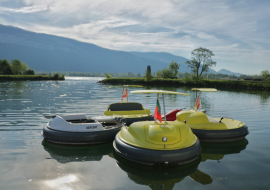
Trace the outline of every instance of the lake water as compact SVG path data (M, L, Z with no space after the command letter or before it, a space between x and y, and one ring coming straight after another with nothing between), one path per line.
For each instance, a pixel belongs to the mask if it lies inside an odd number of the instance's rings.
M110 103L120 102L122 91L121 87L110 88L106 85L96 84L101 78L67 77L65 81L34 81L0 82L0 189L55 189L59 190L100 189L199 189L270 189L270 93L258 91L238 91L220 90L214 93L202 93L202 108L207 110L208 115L215 117L231 117L244 122L249 128L250 134L242 141L235 143L215 145L211 144L202 144L203 150L200 159L191 164L179 167L147 167L132 163L120 158L115 154L111 143L101 145L72 147L51 144L47 142L43 142L43 138L40 134L43 127L51 119L47 119L43 116L67 113L85 113L88 117L100 115L105 111ZM160 89L176 91L190 94L190 97L173 95L166 95L166 112L180 107L189 109L195 105L196 93L188 88L158 87L146 87L142 89ZM154 113L156 96L152 94L141 94L135 95L129 94L129 101L140 102ZM135 90L140 88L128 89Z

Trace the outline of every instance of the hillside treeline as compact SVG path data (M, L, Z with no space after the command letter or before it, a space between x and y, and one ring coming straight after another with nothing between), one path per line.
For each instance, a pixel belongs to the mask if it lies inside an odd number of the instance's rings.
M0 60L0 74L7 75L35 75L35 71L33 69L29 69L28 65L27 64L23 62L23 64L19 59L15 59L10 62L6 59L2 60Z

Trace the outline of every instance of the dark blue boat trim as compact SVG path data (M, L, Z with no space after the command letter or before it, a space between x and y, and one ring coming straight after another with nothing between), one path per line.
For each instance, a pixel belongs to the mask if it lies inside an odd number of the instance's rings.
M133 118L122 118L121 121L125 123L126 123L127 127L128 126L135 122L146 121L154 121L154 117L153 116L149 116L147 117Z
M241 140L245 138L245 136L249 134L248 128L246 125L240 128L228 130L204 130L192 129L193 133L199 138L201 142L207 142L220 143L229 142L233 142Z
M123 142L119 139L118 135L116 135L115 140L113 143L114 148L118 154L124 158L138 163L147 165L160 164L170 164L174 163L180 165L189 163L197 159L199 156L201 152L201 148L199 140L193 145L190 147L182 149L176 150L158 150L146 149L132 146Z
M71 144L75 145L94 144L98 144L102 143L111 142L114 140L116 134L120 131L121 127L116 128L102 131L92 132L68 132L53 130L45 126L43 129L42 135L46 141L47 141L59 144Z

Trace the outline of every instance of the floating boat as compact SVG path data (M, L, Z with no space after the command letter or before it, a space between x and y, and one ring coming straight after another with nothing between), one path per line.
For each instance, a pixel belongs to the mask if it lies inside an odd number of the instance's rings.
M163 104L164 112L165 114L165 109L164 94L172 94L189 96L190 95L177 92L157 90L140 90L138 91L132 91L131 94L149 93L153 93L157 94L157 106L155 116L160 121L146 121L136 122L132 124L128 127L123 127L116 136L113 144L116 152L121 156L126 159L139 163L147 165L162 164L173 164L180 165L189 163L193 161L198 158L201 152L201 148L200 143L198 139L191 130L185 123L177 121L166 121L166 116L164 121L161 120L161 116L159 103L158 99L163 99ZM159 98L159 94L162 94L162 98Z
M119 131L124 124L122 122L111 116L100 116L91 118L87 118L84 114L74 114L72 115L61 115L54 116L52 120L43 128L43 132L41 133L44 138L44 140L55 143L60 144L82 145L87 144L97 144L109 142L113 141L115 136Z
M212 142L217 143L238 141L244 138L249 134L248 128L243 122L226 117L216 118L212 118L204 113L198 110L200 106L201 102L200 97L202 92L216 92L216 89L208 88L194 88L191 90L198 90L199 93L194 109L190 110L182 111L177 113L177 120L185 123L190 127L195 135L199 138L201 142Z
M123 85L123 94L122 99L121 97L122 102L110 104L107 109L103 114L105 116L112 116L118 118L123 121L129 126L131 123L139 121L153 121L154 119L149 109L143 107L143 105L139 103L135 102L128 102L128 93L127 88L130 87L142 87L144 86L136 85ZM126 98L126 102L123 102L123 99Z
M111 142L109 143L99 144L95 145L75 146L69 146L52 143L44 140L43 139L42 144L45 150L50 154L51 158L55 160L60 163L80 162L91 161L101 161L104 155L112 155L113 153L113 147Z

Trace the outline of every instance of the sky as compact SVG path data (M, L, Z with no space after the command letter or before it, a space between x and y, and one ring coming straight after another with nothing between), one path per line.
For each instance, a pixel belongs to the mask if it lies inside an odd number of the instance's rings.
M270 70L270 0L170 0L53 0L0 0L0 24L18 27L29 31L49 34L71 38L81 41L95 44L102 47L116 50L129 51L152 52L166 52L185 57L190 59L192 50L201 47L207 48L215 54L212 58L217 64L213 69L217 71L223 69L246 74L259 74L263 70Z

